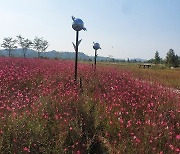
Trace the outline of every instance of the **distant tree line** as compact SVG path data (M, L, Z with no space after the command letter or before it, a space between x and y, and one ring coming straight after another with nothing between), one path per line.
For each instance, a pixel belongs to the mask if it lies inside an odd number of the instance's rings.
M158 51L155 52L155 54L154 58L149 60L148 62L150 62L156 64L164 64L168 67L179 67L180 65L180 56L179 56L176 54L175 53L173 49L171 49L167 52L166 57L167 58L163 59L161 58Z
M13 50L19 47L22 48L22 54L25 59L27 51L29 49L35 49L38 53L38 58L42 57L40 56L41 52L43 52L48 48L49 44L49 42L48 41L43 39L44 38L35 37L33 41L32 41L28 39L26 39L20 35L16 36L16 39L14 39L11 37L6 37L3 39L3 43L1 45L4 49L8 51L8 54L10 58L12 55Z
M16 39L14 39L11 37L6 37L3 39L3 43L1 45L4 49L8 51L8 54L10 58L12 55L13 50L19 47L22 48L22 55L25 59L28 48L29 49L33 49L37 51L38 53L38 58L40 58L42 52L46 51L49 45L49 42L41 37L42 38L36 37L35 37L33 41L30 40L21 36L22 35L18 35L17 37L16 35ZM170 49L167 53L166 58L164 59L161 58L158 51L155 52L155 54L154 58L151 59L146 62L157 64L164 64L169 67L179 67L180 65L180 56L176 55L173 49ZM111 56L110 55L106 61L115 62L124 62L127 60L121 60L115 59ZM136 60L131 60L128 58L127 62L141 62Z

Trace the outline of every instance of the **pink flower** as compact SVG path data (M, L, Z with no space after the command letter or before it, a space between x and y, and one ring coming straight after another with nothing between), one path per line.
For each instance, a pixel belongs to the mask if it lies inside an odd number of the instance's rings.
M72 132L73 128L72 127L69 128Z
M81 154L81 152L79 150L75 153L77 154Z
M24 147L24 149L22 150L29 152L30 152L30 149L28 147Z
M178 134L177 136L176 134L176 139L179 140L180 140L180 134Z
M170 149L173 150L174 150L174 146L173 145L169 145Z
M131 126L131 120L129 120L127 126L127 128Z

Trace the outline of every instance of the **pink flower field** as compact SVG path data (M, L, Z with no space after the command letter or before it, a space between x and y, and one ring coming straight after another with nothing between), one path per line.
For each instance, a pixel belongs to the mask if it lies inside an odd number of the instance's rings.
M78 81L74 82L74 61L16 58L0 58L0 153L5 154L17 154L21 153L44 154L71 153L75 154L96 153L110 153L129 154L133 153L142 154L172 154L180 153L180 95L165 87L157 83L146 82L137 78L124 70L110 66L99 66L95 71L91 64L78 63Z

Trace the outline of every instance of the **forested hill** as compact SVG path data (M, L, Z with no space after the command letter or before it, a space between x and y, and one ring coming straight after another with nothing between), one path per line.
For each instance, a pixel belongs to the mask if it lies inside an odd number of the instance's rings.
M39 55L42 57L46 58L50 58L54 59L52 58L63 59L74 59L75 55L75 52L61 52L53 50L54 51L43 52ZM92 61L94 60L94 56L89 56L83 53L84 52L79 52L78 54L78 58L81 60L87 60ZM107 57L97 56L97 60L100 61L126 61L123 59L116 59L109 57ZM29 58L33 58L38 57L38 55L37 51L31 50L28 49L26 53L26 57ZM15 49L11 51L13 57L23 57L23 54L22 49ZM3 56L8 57L8 51L6 50L0 50L0 56Z

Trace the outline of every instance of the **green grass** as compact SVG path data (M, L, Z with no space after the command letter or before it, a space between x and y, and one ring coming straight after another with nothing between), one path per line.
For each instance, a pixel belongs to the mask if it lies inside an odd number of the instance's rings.
M139 68L139 64L131 63L100 63L100 65L107 65L115 67L126 71L131 73L136 77L141 80L149 81L152 82L157 83L157 82L164 86L170 87L172 88L179 89L180 91L180 68L171 69L164 66L166 65L159 64L161 65L154 65L150 68Z

